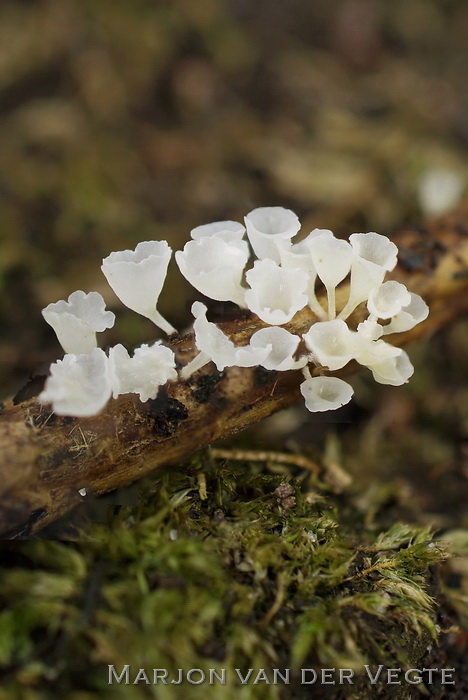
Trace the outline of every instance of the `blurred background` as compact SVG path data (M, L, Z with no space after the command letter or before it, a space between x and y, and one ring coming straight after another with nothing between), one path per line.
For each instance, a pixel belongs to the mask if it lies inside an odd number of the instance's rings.
M390 233L394 227L450 208L462 196L468 177L468 96L466 91L468 6L463 0L343 0L338 2L293 0L131 0L2 0L0 16L0 399L17 389L31 375L62 354L55 337L40 315L41 308L79 289L100 291L121 316L106 341L138 344L155 333L150 323L120 307L100 272L100 259L114 249L133 248L139 240L166 238L174 249L183 246L193 226L222 218L241 219L253 206L281 205L295 209L306 228L329 227L340 235L369 230ZM172 265L160 308L176 327L183 328L189 320L188 303L192 294Z

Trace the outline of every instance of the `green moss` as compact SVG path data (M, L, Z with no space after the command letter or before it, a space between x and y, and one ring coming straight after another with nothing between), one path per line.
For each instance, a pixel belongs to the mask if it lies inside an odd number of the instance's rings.
M427 530L398 523L377 536L366 529L361 515L351 507L339 509L350 514L343 520L338 515L339 497L331 496L319 482L308 480L309 491L304 496L292 474L288 478L291 488L276 489L286 482L285 475L269 474L262 463L215 462L204 452L180 469L162 470L144 484L137 505L109 509L108 523L94 523L73 542L30 541L20 548L15 566L5 567L0 576L0 656L6 689L27 691L30 698L107 696L177 698L183 688L185 698L200 697L201 688L189 685L107 685L109 663L119 670L130 663L132 681L140 668L188 669L226 668L227 685L202 686L204 696L220 698L278 698L287 686L258 684L240 685L234 669L292 669L304 667L346 667L361 670L364 663L409 665L422 656L429 640L437 637L432 600L427 590L429 568L446 556ZM291 685L288 697L300 697L301 685ZM206 496L197 469L203 462Z

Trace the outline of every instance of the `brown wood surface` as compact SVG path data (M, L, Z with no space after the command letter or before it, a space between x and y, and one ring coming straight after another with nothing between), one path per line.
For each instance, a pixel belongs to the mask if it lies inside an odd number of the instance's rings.
M105 411L93 418L66 418L56 416L34 398L22 401L26 392L4 403L0 416L0 536L12 538L28 536L56 519L81 501L78 489L86 488L88 493L102 494L131 483L159 466L177 462L199 448L235 433L298 400L301 372L275 373L257 369L231 368L219 374L211 363L188 382L173 383L162 390L156 400L142 404L136 395L126 395L110 401ZM404 228L392 237L400 248L399 265L388 277L404 282L410 290L421 294L430 306L430 317L411 331L388 337L393 344L403 345L436 331L468 311L468 207L463 207L452 214L423 226ZM238 319L219 325L239 344L245 344L253 332L264 326L257 318L245 314ZM171 341L180 364L186 364L195 354L192 335ZM315 320L313 313L304 309L287 328L298 333L305 332ZM350 364L341 374L347 374L357 369L358 365Z

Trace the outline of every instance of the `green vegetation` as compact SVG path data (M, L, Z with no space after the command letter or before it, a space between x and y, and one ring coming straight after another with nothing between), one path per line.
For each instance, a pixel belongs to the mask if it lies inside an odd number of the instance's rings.
M10 564L0 575L0 660L4 668L4 689L27 689L27 698L69 697L82 699L95 696L177 698L182 689L175 685L107 685L109 663L119 671L130 663L132 682L139 668L168 668L176 675L177 668L226 668L226 686L182 686L187 698L206 696L220 698L280 698L283 685L239 685L234 669L281 669L346 667L356 669L356 680L365 663L410 667L424 656L426 648L439 634L429 582L432 568L446 557L427 529L398 523L377 535L376 526L365 525L362 515L316 476L289 467L274 475L263 462L248 463L211 459L209 452L198 455L181 469L163 470L143 484L137 504L109 508L107 522L91 524L78 542L32 541L23 545L17 556L9 549ZM292 677L289 697L301 697L301 688Z

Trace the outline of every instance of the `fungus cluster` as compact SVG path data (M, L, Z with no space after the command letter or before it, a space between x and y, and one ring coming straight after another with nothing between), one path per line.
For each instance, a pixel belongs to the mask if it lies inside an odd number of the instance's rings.
M52 365L40 402L50 402L57 415L90 416L97 414L112 396L136 392L142 401L155 398L161 386L180 377L186 379L212 361L220 371L229 366L250 367L258 366L275 371L301 370L305 377L300 390L310 411L334 410L350 401L354 391L348 383L327 373L337 371L353 360L369 368L376 382L397 386L407 382L414 370L406 352L382 339L389 334L409 330L428 316L428 307L421 298L396 281L384 281L385 275L396 266L398 249L388 238L377 233L355 233L347 241L336 238L330 230L315 229L299 242L292 242L300 228L299 218L291 211L281 207L256 208L245 217L245 225L232 221L217 222L194 228L183 250L174 254L180 271L193 287L210 299L232 302L256 315L267 325L254 333L246 345L238 346L214 323L207 320L207 306L199 301L193 304L195 344L200 353L178 373L174 353L160 341L137 348L132 357L120 343L106 353L97 346L96 333L112 327L115 320L114 313L105 310L104 298L96 292L75 292L65 301L50 304L42 312L45 319L54 329L66 355ZM168 335L177 332L157 310L157 304L166 276L172 252L166 241L144 241L133 250L114 252L103 260L102 270L110 286L127 307L149 319ZM293 320L296 314L308 306L317 318L307 332L299 336L281 327ZM354 310L365 303L369 316L354 329L346 323ZM337 308L336 288L349 277L349 295L342 308ZM320 285L327 294L317 295Z

